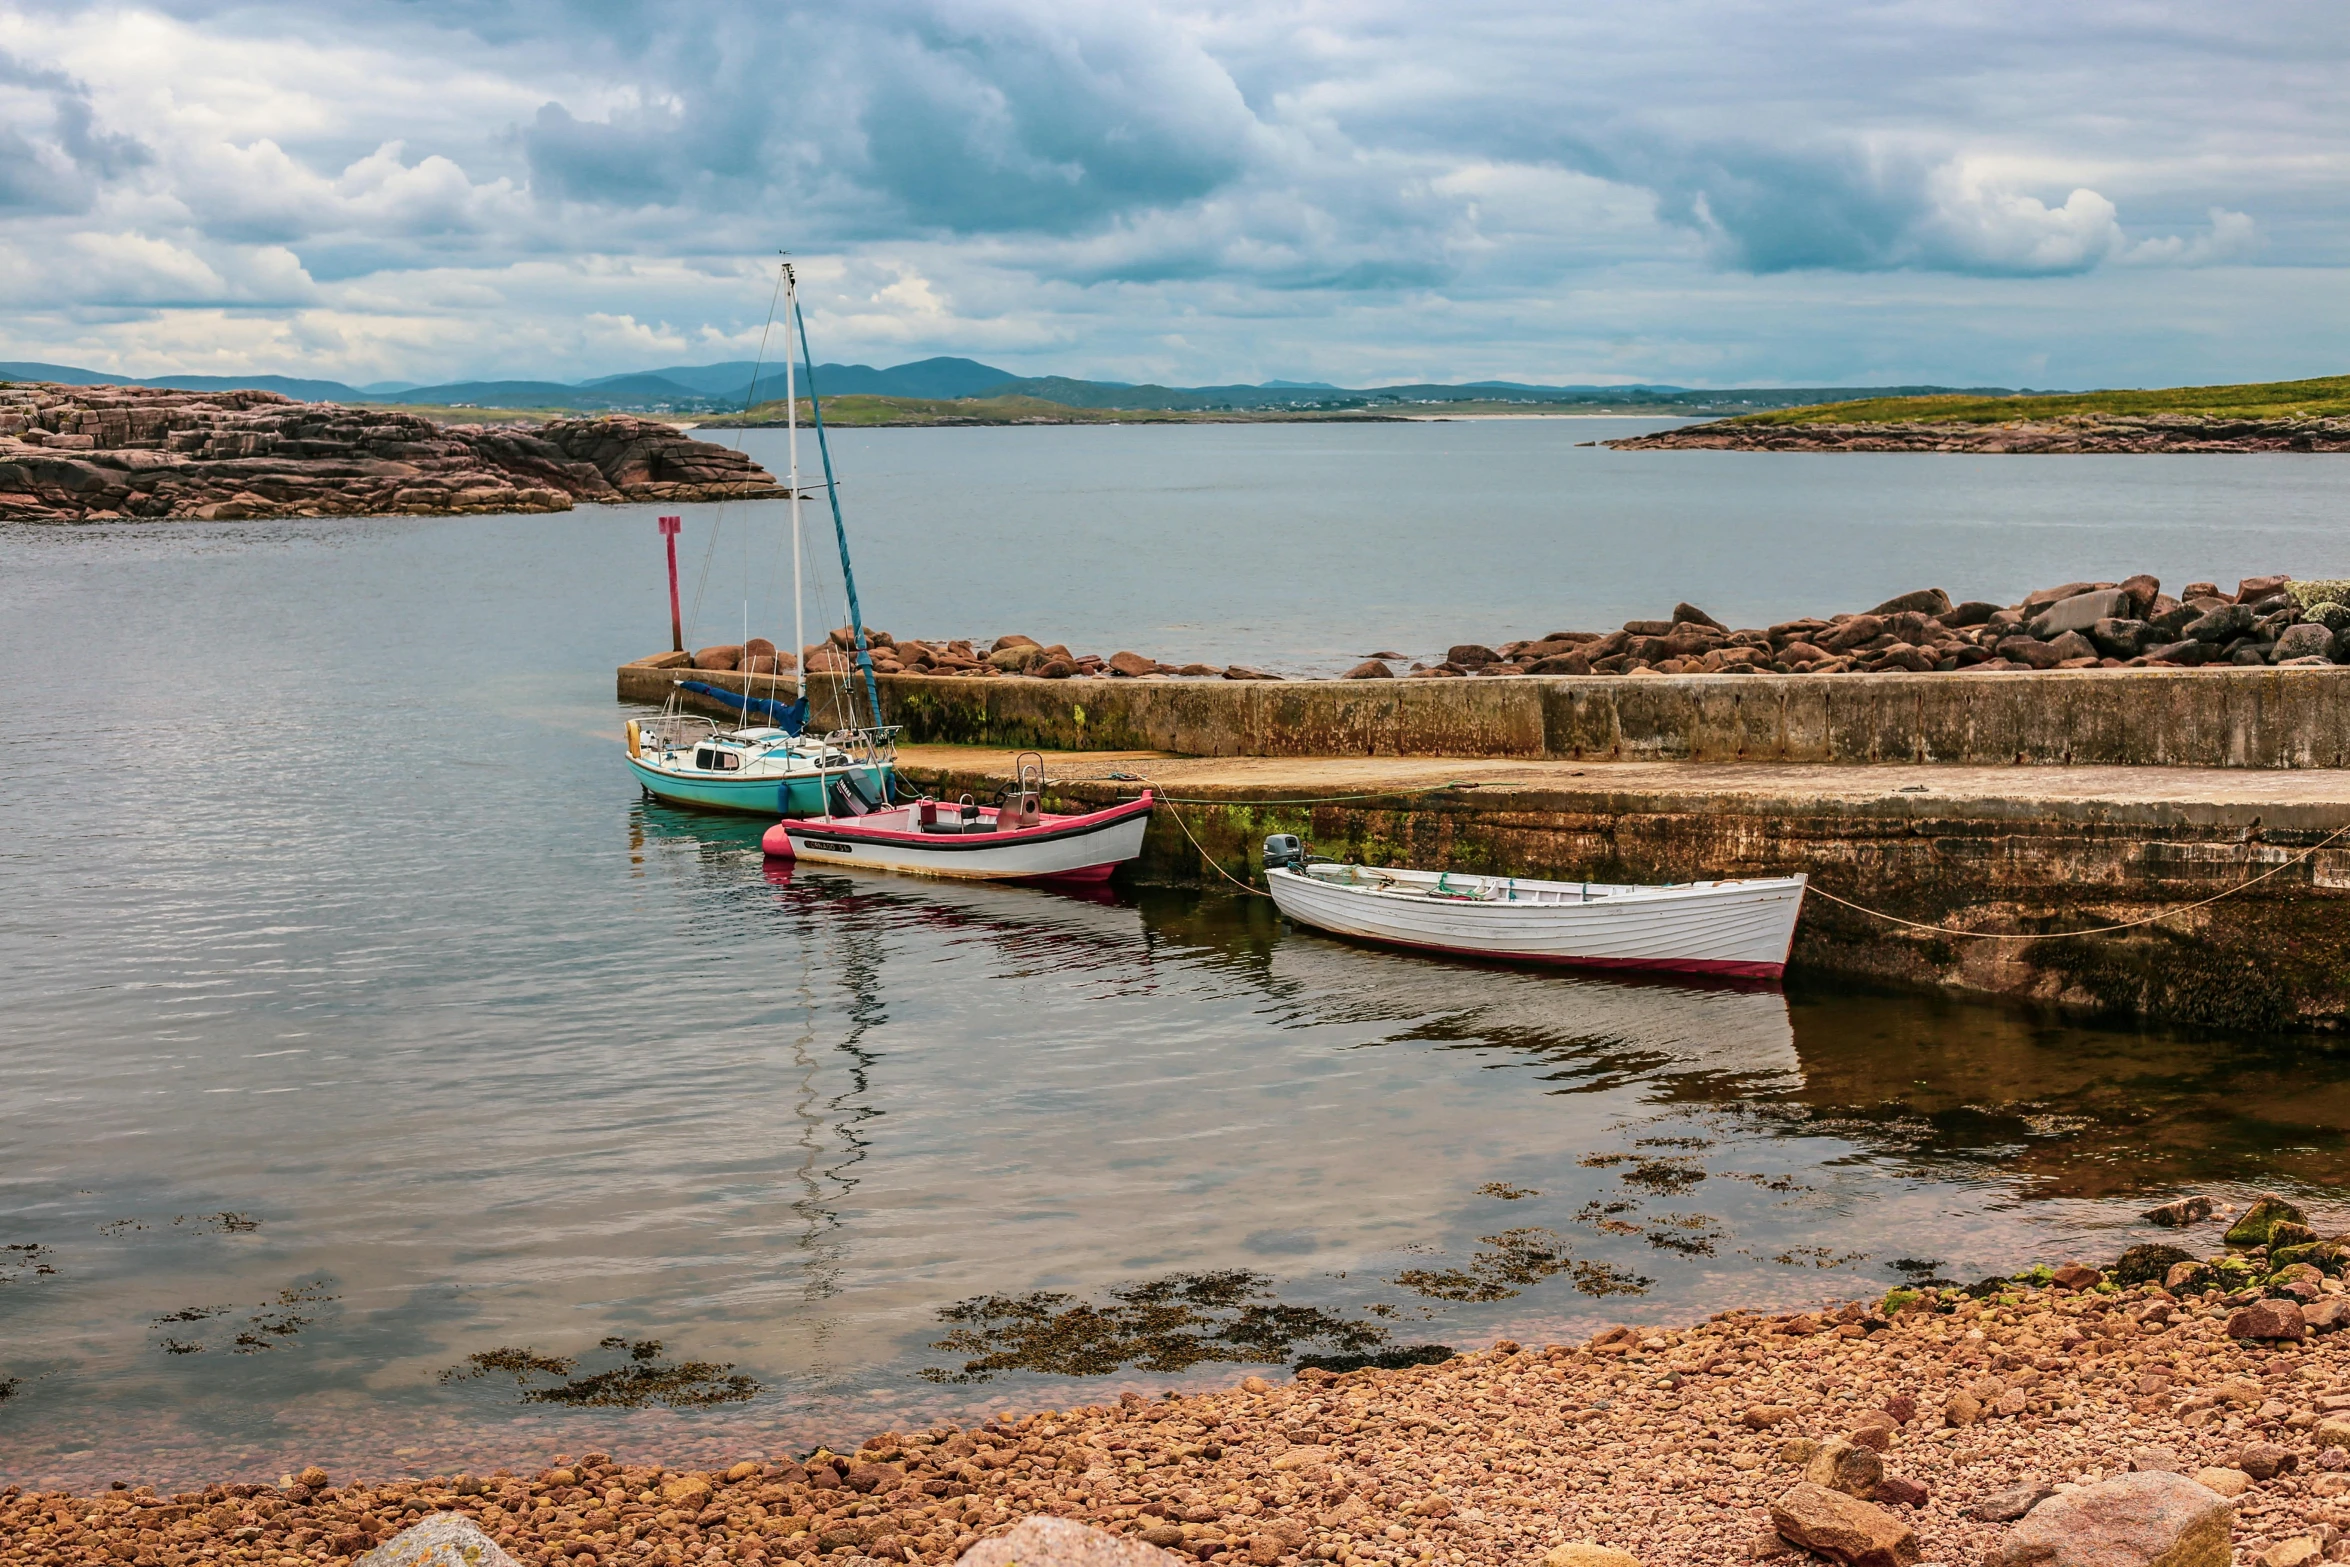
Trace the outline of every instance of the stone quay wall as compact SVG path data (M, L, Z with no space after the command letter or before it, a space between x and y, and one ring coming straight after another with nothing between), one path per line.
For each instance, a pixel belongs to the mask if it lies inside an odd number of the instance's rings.
M1237 681L960 679L910 675L878 676L885 716L910 742L1074 750L1153 750L1193 756L1447 756L1602 761L2015 764L2312 768L2350 767L2350 667L2032 670L1973 680L1914 674L1608 677L1533 676L1504 680ZM744 675L663 667L681 656L662 655L620 668L618 694L623 700L662 703L680 674L739 691ZM814 686L818 724L840 724L839 686L828 679Z
M1262 886L1256 867L1265 836L1290 831L1335 859L1549 879L1649 883L1807 872L1816 888L1919 924L2026 939L1972 940L1890 924L1815 895L1805 901L1791 958L1793 973L2020 1000L2076 1012L2245 1031L2340 1030L2350 1025L2350 836L2288 864L2350 822L2350 790L2305 803L2164 798L2125 801L2011 796L1937 782L1915 795L1894 787L1865 800L1828 779L1791 779L1779 789L1709 789L1703 780L1615 782L1602 767L1587 777L1316 803L1324 788L1177 784L1161 790L1193 803L1153 813L1136 879L1149 884L1227 886L1201 856L1237 880ZM1066 783L1052 791L1061 808L1093 807L1133 795L1134 783ZM2071 934L2176 909L2271 871L2246 893L2125 932ZM999 780L960 769L909 776L927 789L984 796ZM1901 768L1902 786L1931 771Z

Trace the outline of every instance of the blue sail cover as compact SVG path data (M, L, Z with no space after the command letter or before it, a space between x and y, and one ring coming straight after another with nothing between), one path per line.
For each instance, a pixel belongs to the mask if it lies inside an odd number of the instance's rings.
M803 733L808 716L808 705L805 698L789 703L751 696L697 681L682 680L675 683L682 689L711 698L740 711L745 718L759 718L790 735L796 736Z

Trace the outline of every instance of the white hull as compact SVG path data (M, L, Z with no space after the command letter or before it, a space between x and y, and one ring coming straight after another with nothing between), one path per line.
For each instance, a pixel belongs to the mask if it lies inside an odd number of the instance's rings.
M1150 809L1148 795L1141 801L1084 816L1044 818L1037 826L962 834L923 832L917 805L849 819L787 820L770 829L763 841L768 853L814 863L862 866L928 876L997 881L1098 881L1141 853ZM983 819L992 827L996 813L990 810Z
M1268 885L1281 914L1297 923L1363 940L1482 958L1775 979L1784 971L1805 886L1804 876L1659 887L1545 882L1316 864L1311 875L1286 867L1267 870Z

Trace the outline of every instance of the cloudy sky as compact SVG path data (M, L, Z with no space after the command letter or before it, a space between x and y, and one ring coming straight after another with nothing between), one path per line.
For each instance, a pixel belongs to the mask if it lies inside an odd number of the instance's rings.
M818 357L886 364L951 352L1022 370L1189 384L1283 377L1353 383L1484 378L1596 383L2142 385L2350 372L2350 30L2339 2L1648 0L873 0L819 7L774 0L173 0L134 5L0 0L0 355L144 373L268 371L344 378L561 377L747 357L756 349L778 248L800 256Z

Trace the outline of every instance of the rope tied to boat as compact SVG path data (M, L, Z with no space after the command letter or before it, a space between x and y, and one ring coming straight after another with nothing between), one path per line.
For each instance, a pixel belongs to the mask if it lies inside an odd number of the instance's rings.
M1232 875L1201 843L1178 808L1183 805L1273 808L1413 796L1482 787L1476 780L1449 780L1443 783L1370 793L1272 800L1254 800L1219 798L1187 798L1155 793L1155 802L1169 806L1169 812L1204 863L1227 882L1251 896L1269 897L1270 893ZM1094 782L1141 782L1158 791L1160 783L1147 775L1113 770L1105 774L1050 780L1055 784Z
M2114 933L2143 927L2221 902L2313 857L2350 833L2349 823L2314 844L2266 870L2212 896L2137 919L2080 929L2032 933L1969 931L1913 920L1869 907L1807 882L1807 891L1837 905L1889 923L1949 938L1994 941L2040 941L2065 937ZM1176 805L1273 807L1333 803L1433 793L1481 786L1475 781L1453 780L1440 784L1366 794L1262 801L1159 796L1204 862L1227 882L1254 896L1269 897L1269 893L1231 875L1199 842ZM1156 781L1139 774L1114 772L1094 778L1067 779L1060 782L1135 781L1157 786Z
M2212 896L2137 919L2081 929L2028 933L2014 933L1959 930L1905 918L1861 905L1811 883L1806 890L1835 904L1890 923L1950 938L1995 941L2036 941L2119 932L2155 924L2163 920L2223 901L2307 860L2350 832L2348 823L2314 845L2264 871Z

